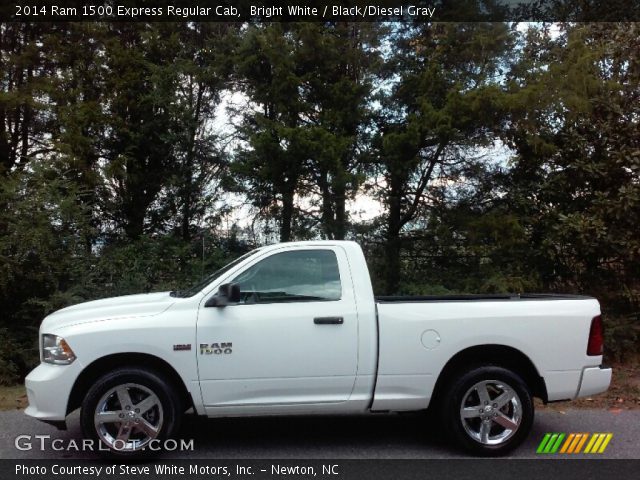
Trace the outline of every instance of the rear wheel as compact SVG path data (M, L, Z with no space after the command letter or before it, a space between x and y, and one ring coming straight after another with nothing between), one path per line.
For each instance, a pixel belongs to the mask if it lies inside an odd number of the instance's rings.
M180 418L180 403L174 394L170 385L164 378L149 370L133 368L121 368L107 374L100 378L90 389L83 402L81 412L81 426L85 436L101 443L114 454L130 456L145 450L152 442L170 437L177 429Z
M494 456L506 454L520 444L527 436L531 428L534 415L534 406L528 389L521 377L514 372L497 366L479 366L464 372L448 386L444 399L445 427L456 444L475 454Z

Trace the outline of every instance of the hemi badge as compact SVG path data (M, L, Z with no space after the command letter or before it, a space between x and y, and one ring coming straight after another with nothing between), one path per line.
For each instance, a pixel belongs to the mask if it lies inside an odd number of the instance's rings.
M176 344L174 345L173 346L173 350L176 351L186 351L191 350L191 344Z

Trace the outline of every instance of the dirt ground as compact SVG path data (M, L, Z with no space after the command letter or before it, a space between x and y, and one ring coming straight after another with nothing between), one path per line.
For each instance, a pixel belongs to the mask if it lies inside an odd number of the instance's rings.
M0 410L3 411L19 409L25 408L27 405L27 396L23 385L16 385L14 386L0 386Z

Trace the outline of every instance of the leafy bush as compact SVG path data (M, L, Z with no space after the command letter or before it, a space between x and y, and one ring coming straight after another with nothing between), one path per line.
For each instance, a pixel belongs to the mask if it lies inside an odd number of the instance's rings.
M640 352L640 312L628 315L605 315L603 321L604 321L605 341L605 358L617 361L623 361Z
M13 341L6 328L0 328L0 337L3 341L0 341L0 385L11 385L15 383L19 380L19 367L16 363L15 358L18 351L17 344Z

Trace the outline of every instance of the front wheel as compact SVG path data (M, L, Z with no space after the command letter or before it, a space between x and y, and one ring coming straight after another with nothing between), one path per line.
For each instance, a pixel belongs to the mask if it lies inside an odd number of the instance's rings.
M505 368L494 366L479 366L465 372L449 384L444 399L444 412L446 428L454 442L471 453L488 456L496 456L505 454L519 445L527 436L532 426L534 411L533 401L526 385L519 375Z
M179 401L174 394L170 384L162 377L152 371L135 368L120 368L101 377L89 390L82 404L81 413L81 424L84 435L108 448L111 453L124 456L135 455L148 448L152 443L169 437L176 431L180 417Z

